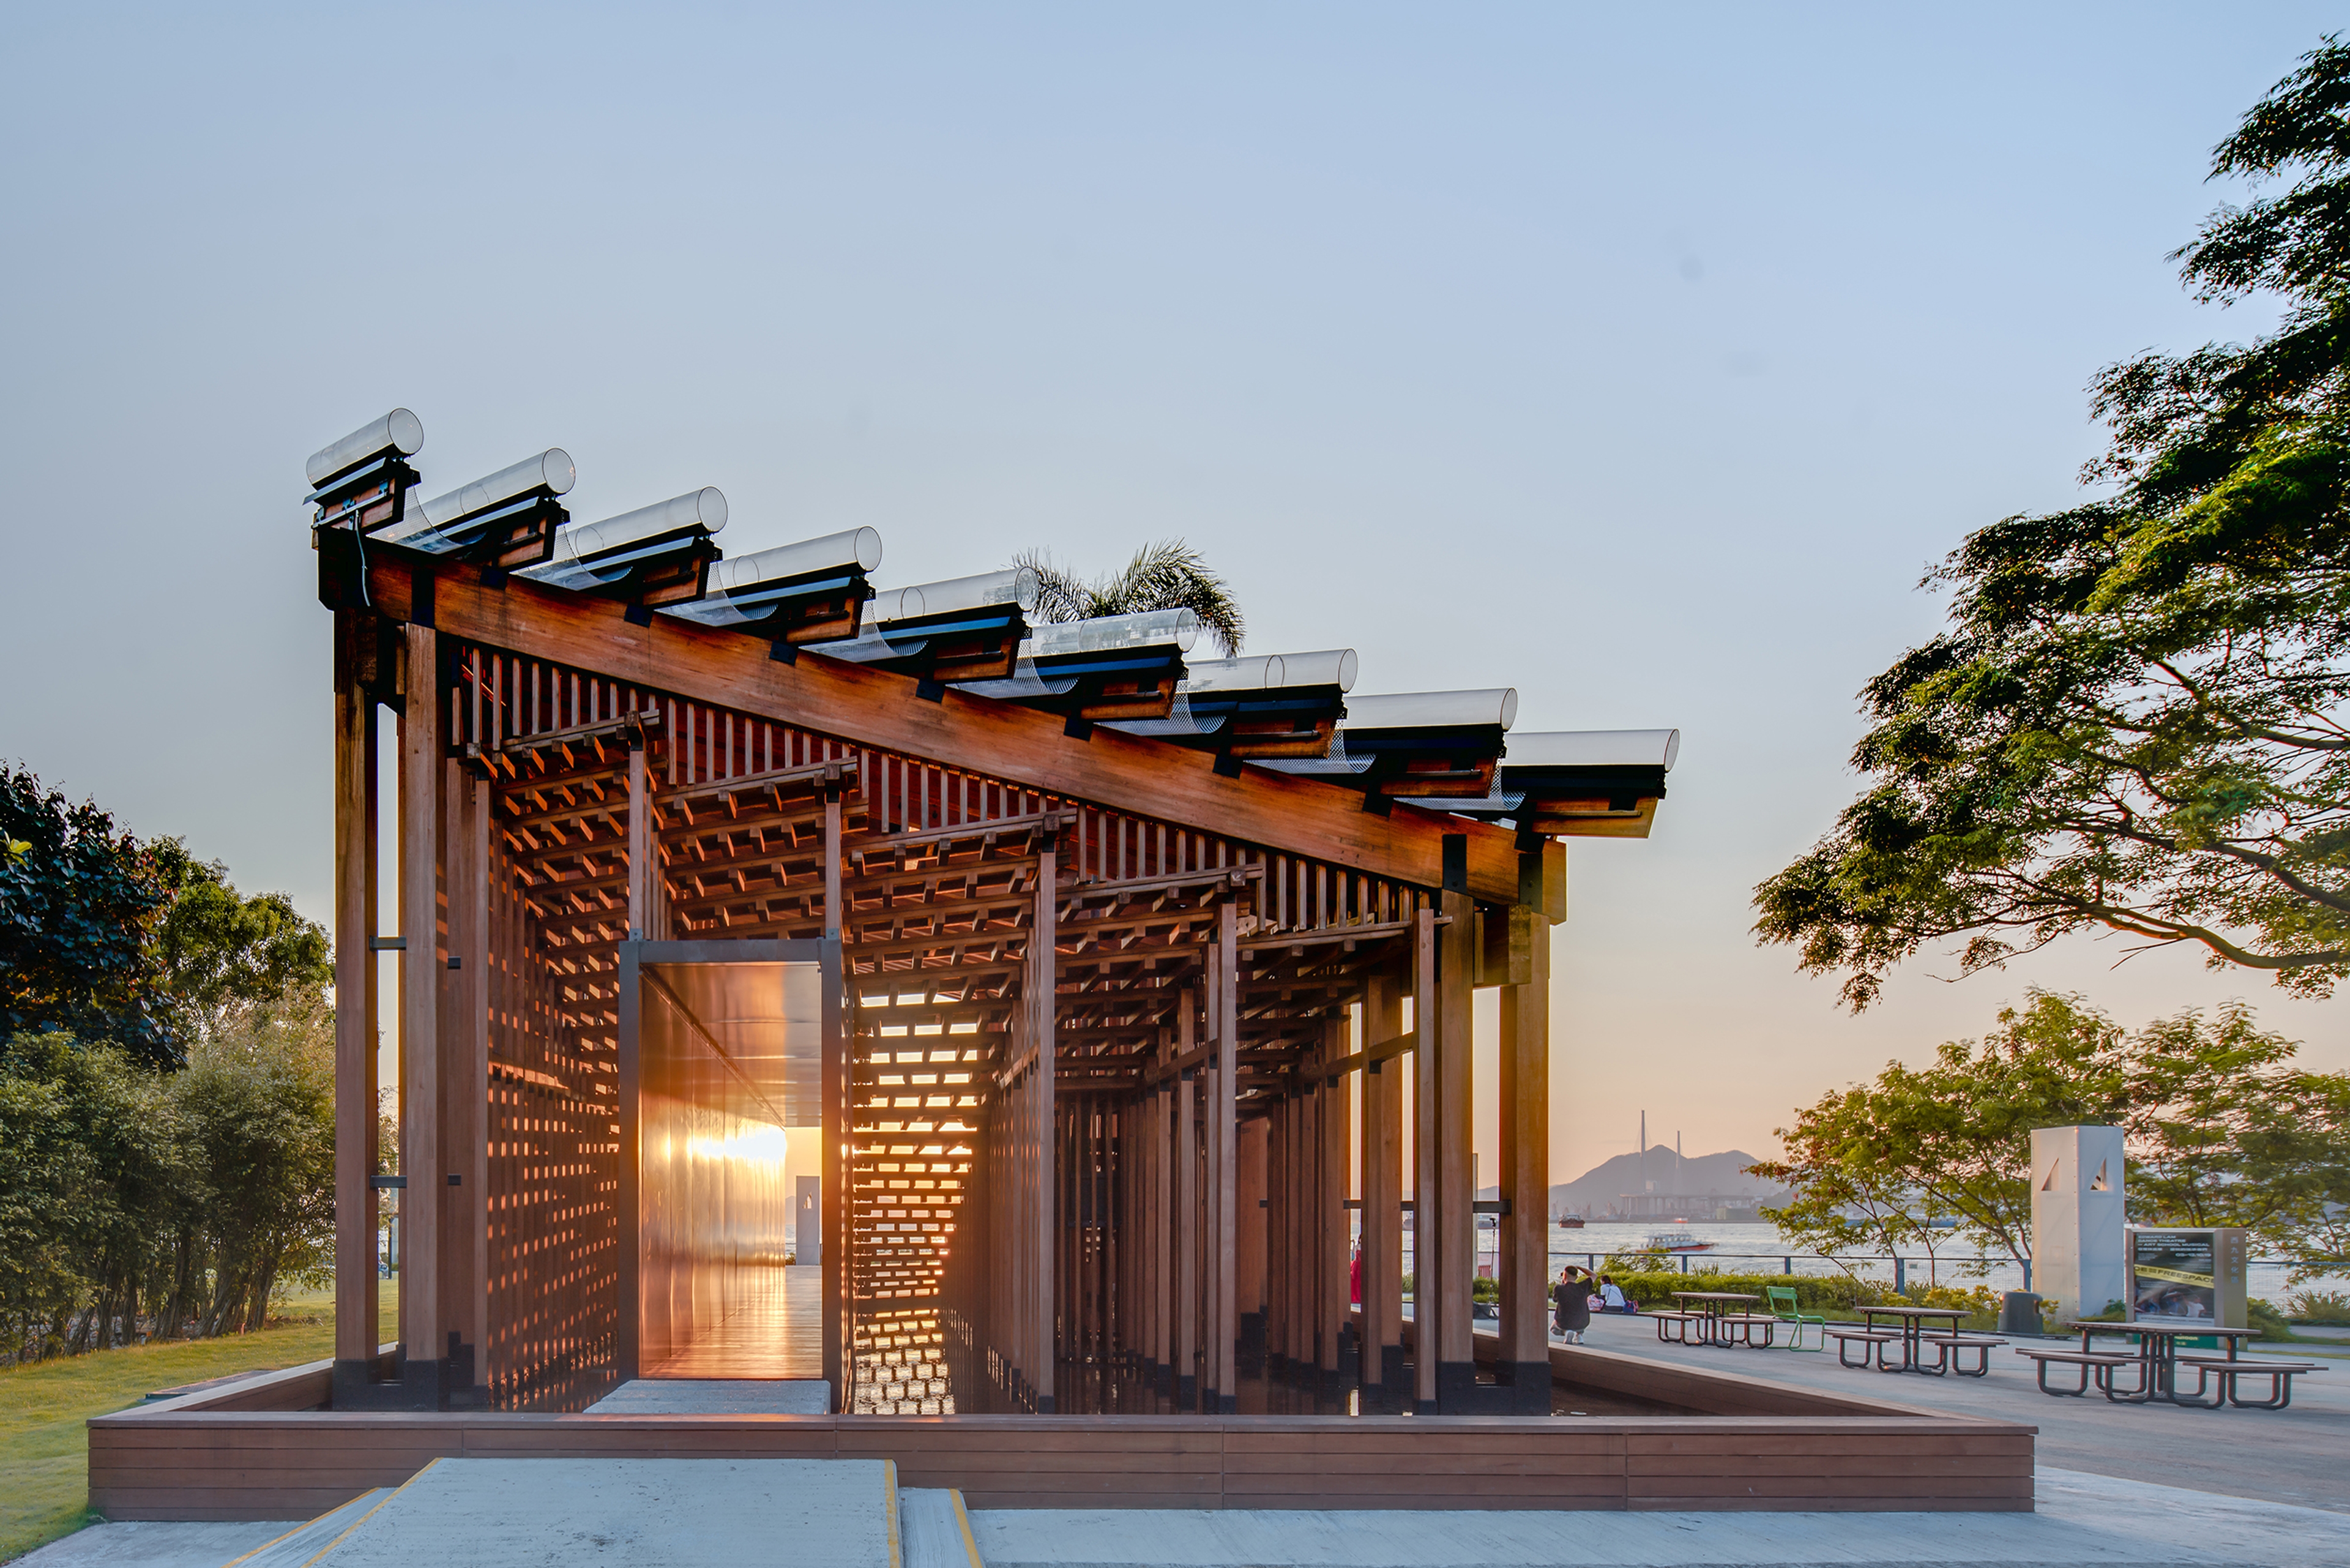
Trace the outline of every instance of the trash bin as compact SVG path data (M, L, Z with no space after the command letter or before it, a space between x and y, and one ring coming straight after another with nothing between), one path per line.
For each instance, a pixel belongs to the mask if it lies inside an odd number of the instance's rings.
M2037 1293L2024 1291L2012 1291L2003 1293L1999 1331L2002 1335L2040 1334L2045 1332L2039 1308L2042 1299Z

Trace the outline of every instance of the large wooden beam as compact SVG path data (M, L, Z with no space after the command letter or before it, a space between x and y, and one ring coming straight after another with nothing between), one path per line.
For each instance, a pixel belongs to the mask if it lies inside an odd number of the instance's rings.
M1423 887L1440 885L1445 836L1466 841L1466 890L1485 902L1509 903L1518 898L1518 857L1511 831L1397 805L1385 817L1365 810L1357 791L1246 766L1237 779L1219 775L1209 754L1102 728L1082 742L1066 735L1063 718L949 690L939 702L919 700L912 679L803 649L792 665L771 660L765 642L655 614L641 627L629 623L618 603L562 593L512 577L499 589L482 587L477 568L449 566L434 583L433 618L442 632L530 656L553 659L691 700L723 704L825 733L1131 813L1204 828L1249 843ZM371 602L395 620L407 618L411 599L411 566L378 560L370 568Z
M1058 1239L1055 1156L1059 1140L1055 1102L1056 1082L1055 1030L1056 1013L1054 931L1057 923L1056 856L1049 850L1041 857L1032 919L1042 939L1030 944L1030 983L1034 989L1036 1069L1032 1084L1037 1135L1035 1144L1036 1307L1039 1316L1035 1327L1038 1355L1031 1377L1036 1410L1045 1415L1055 1411L1055 1335L1053 1316L1057 1296L1055 1245Z
M1340 1346L1341 1332L1350 1314L1349 1170L1353 1139L1349 1082L1345 1075L1325 1076L1317 1092L1319 1109L1316 1121L1321 1142L1316 1231L1319 1239L1317 1338L1321 1398L1344 1400ZM1326 1056L1343 1059L1347 1054L1349 1023L1344 1016L1329 1020Z
M439 889L442 753L437 634L432 626L407 626L403 711L400 726L400 906L401 917L402 1170L408 1183L401 1206L403 1269L400 1323L406 1402L419 1408L439 1408L443 1400L447 1353L441 1296L442 1153L438 1028L444 966Z
M1195 1070L1182 1070L1173 1085L1173 1140L1175 1220L1175 1363L1174 1393L1179 1410L1195 1407L1199 1393L1198 1314L1200 1241L1197 1137L1194 1125ZM1188 990L1182 992L1178 1053L1188 1056L1193 1045L1195 994Z
M1432 909L1423 909L1417 913L1413 943L1413 1033L1423 1044L1412 1053L1413 1290L1413 1412L1430 1415L1438 1413L1438 1360L1436 1350L1442 1315L1443 1293L1437 1285L1444 1265L1440 1244L1445 1209L1440 1199L1439 1153L1441 1138L1439 1038L1438 929Z
M336 1284L335 1389L338 1405L356 1405L359 1390L372 1381L379 1340L376 1238L378 1205L372 1187L378 1139L376 956L371 947L375 928L378 737L375 698L362 682L359 665L363 652L372 663L375 623L363 610L348 609L337 612L335 799L336 1195Z
M1363 1068L1362 1201L1362 1360L1360 1376L1366 1391L1365 1408L1389 1411L1409 1408L1409 1391L1403 1388L1400 1292L1401 1111L1405 1064L1393 1057L1368 1061ZM1363 1034L1372 1040L1390 1039L1401 1033L1400 987L1384 972L1371 979L1363 1005Z
M1213 1321L1218 1373L1218 1413L1232 1414L1236 1408L1237 1383L1235 1360L1237 1346L1236 1120L1238 1010L1237 905L1228 898L1220 906L1215 994L1219 1002L1217 1062L1210 1130L1214 1140L1215 1211L1212 1220L1216 1247Z
M1441 896L1442 911L1452 919L1438 936L1439 961L1435 1015L1439 1030L1435 1052L1438 1104L1437 1199L1440 1209L1438 1247L1440 1268L1434 1293L1440 1303L1435 1341L1440 1412L1447 1414L1479 1414L1470 1302L1475 1272L1476 1235L1474 1216L1472 1004L1477 941L1473 905L1466 894L1449 890ZM1430 1293L1425 1278L1419 1283L1422 1300Z
M441 1137L445 1178L418 1196L439 1203L441 1300L447 1369L444 1402L452 1407L487 1407L487 1104L488 1084L486 988L489 800L486 782L471 779L453 757L443 763L443 881L447 953L435 1031L439 1064Z
M1498 1269L1501 1295L1499 1371L1511 1384L1513 1411L1520 1415L1550 1414L1548 1222L1549 984L1551 929L1538 909L1520 910L1532 934L1525 982L1503 987L1500 994L1498 1191L1505 1209L1499 1220Z

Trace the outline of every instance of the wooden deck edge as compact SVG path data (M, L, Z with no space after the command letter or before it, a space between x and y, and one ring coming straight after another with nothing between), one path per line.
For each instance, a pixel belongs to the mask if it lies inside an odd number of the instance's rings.
M267 1398L314 1370L296 1367L233 1390L209 1390L203 1407L135 1408L89 1421L91 1506L109 1520L267 1519L316 1515L372 1487L399 1484L432 1458L889 1457L921 1485L956 1488L983 1507L1607 1509L2030 1510L2035 1428L1949 1417L1528 1418L1524 1417L882 1417L378 1413L221 1408L222 1398ZM1317 1486L1316 1476L1375 1473L1378 1486Z

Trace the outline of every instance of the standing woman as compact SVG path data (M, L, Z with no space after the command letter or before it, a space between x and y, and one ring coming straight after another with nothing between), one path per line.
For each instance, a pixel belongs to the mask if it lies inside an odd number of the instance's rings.
M1564 1269L1552 1293L1555 1305L1555 1331L1571 1343L1581 1344L1590 1320L1590 1299L1592 1288L1588 1272L1575 1266L1568 1265Z

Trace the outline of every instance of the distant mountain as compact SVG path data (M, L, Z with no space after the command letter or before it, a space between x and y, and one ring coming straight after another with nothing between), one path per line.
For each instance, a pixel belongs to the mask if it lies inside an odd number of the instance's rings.
M1637 1152L1614 1157L1575 1179L1550 1187L1550 1212L1567 1210L1591 1217L1606 1215L1626 1195L1652 1190L1657 1197L1681 1196L1774 1201L1784 1198L1783 1190L1743 1172L1757 1158L1742 1151L1733 1150L1678 1159L1669 1146L1652 1146L1644 1160Z

